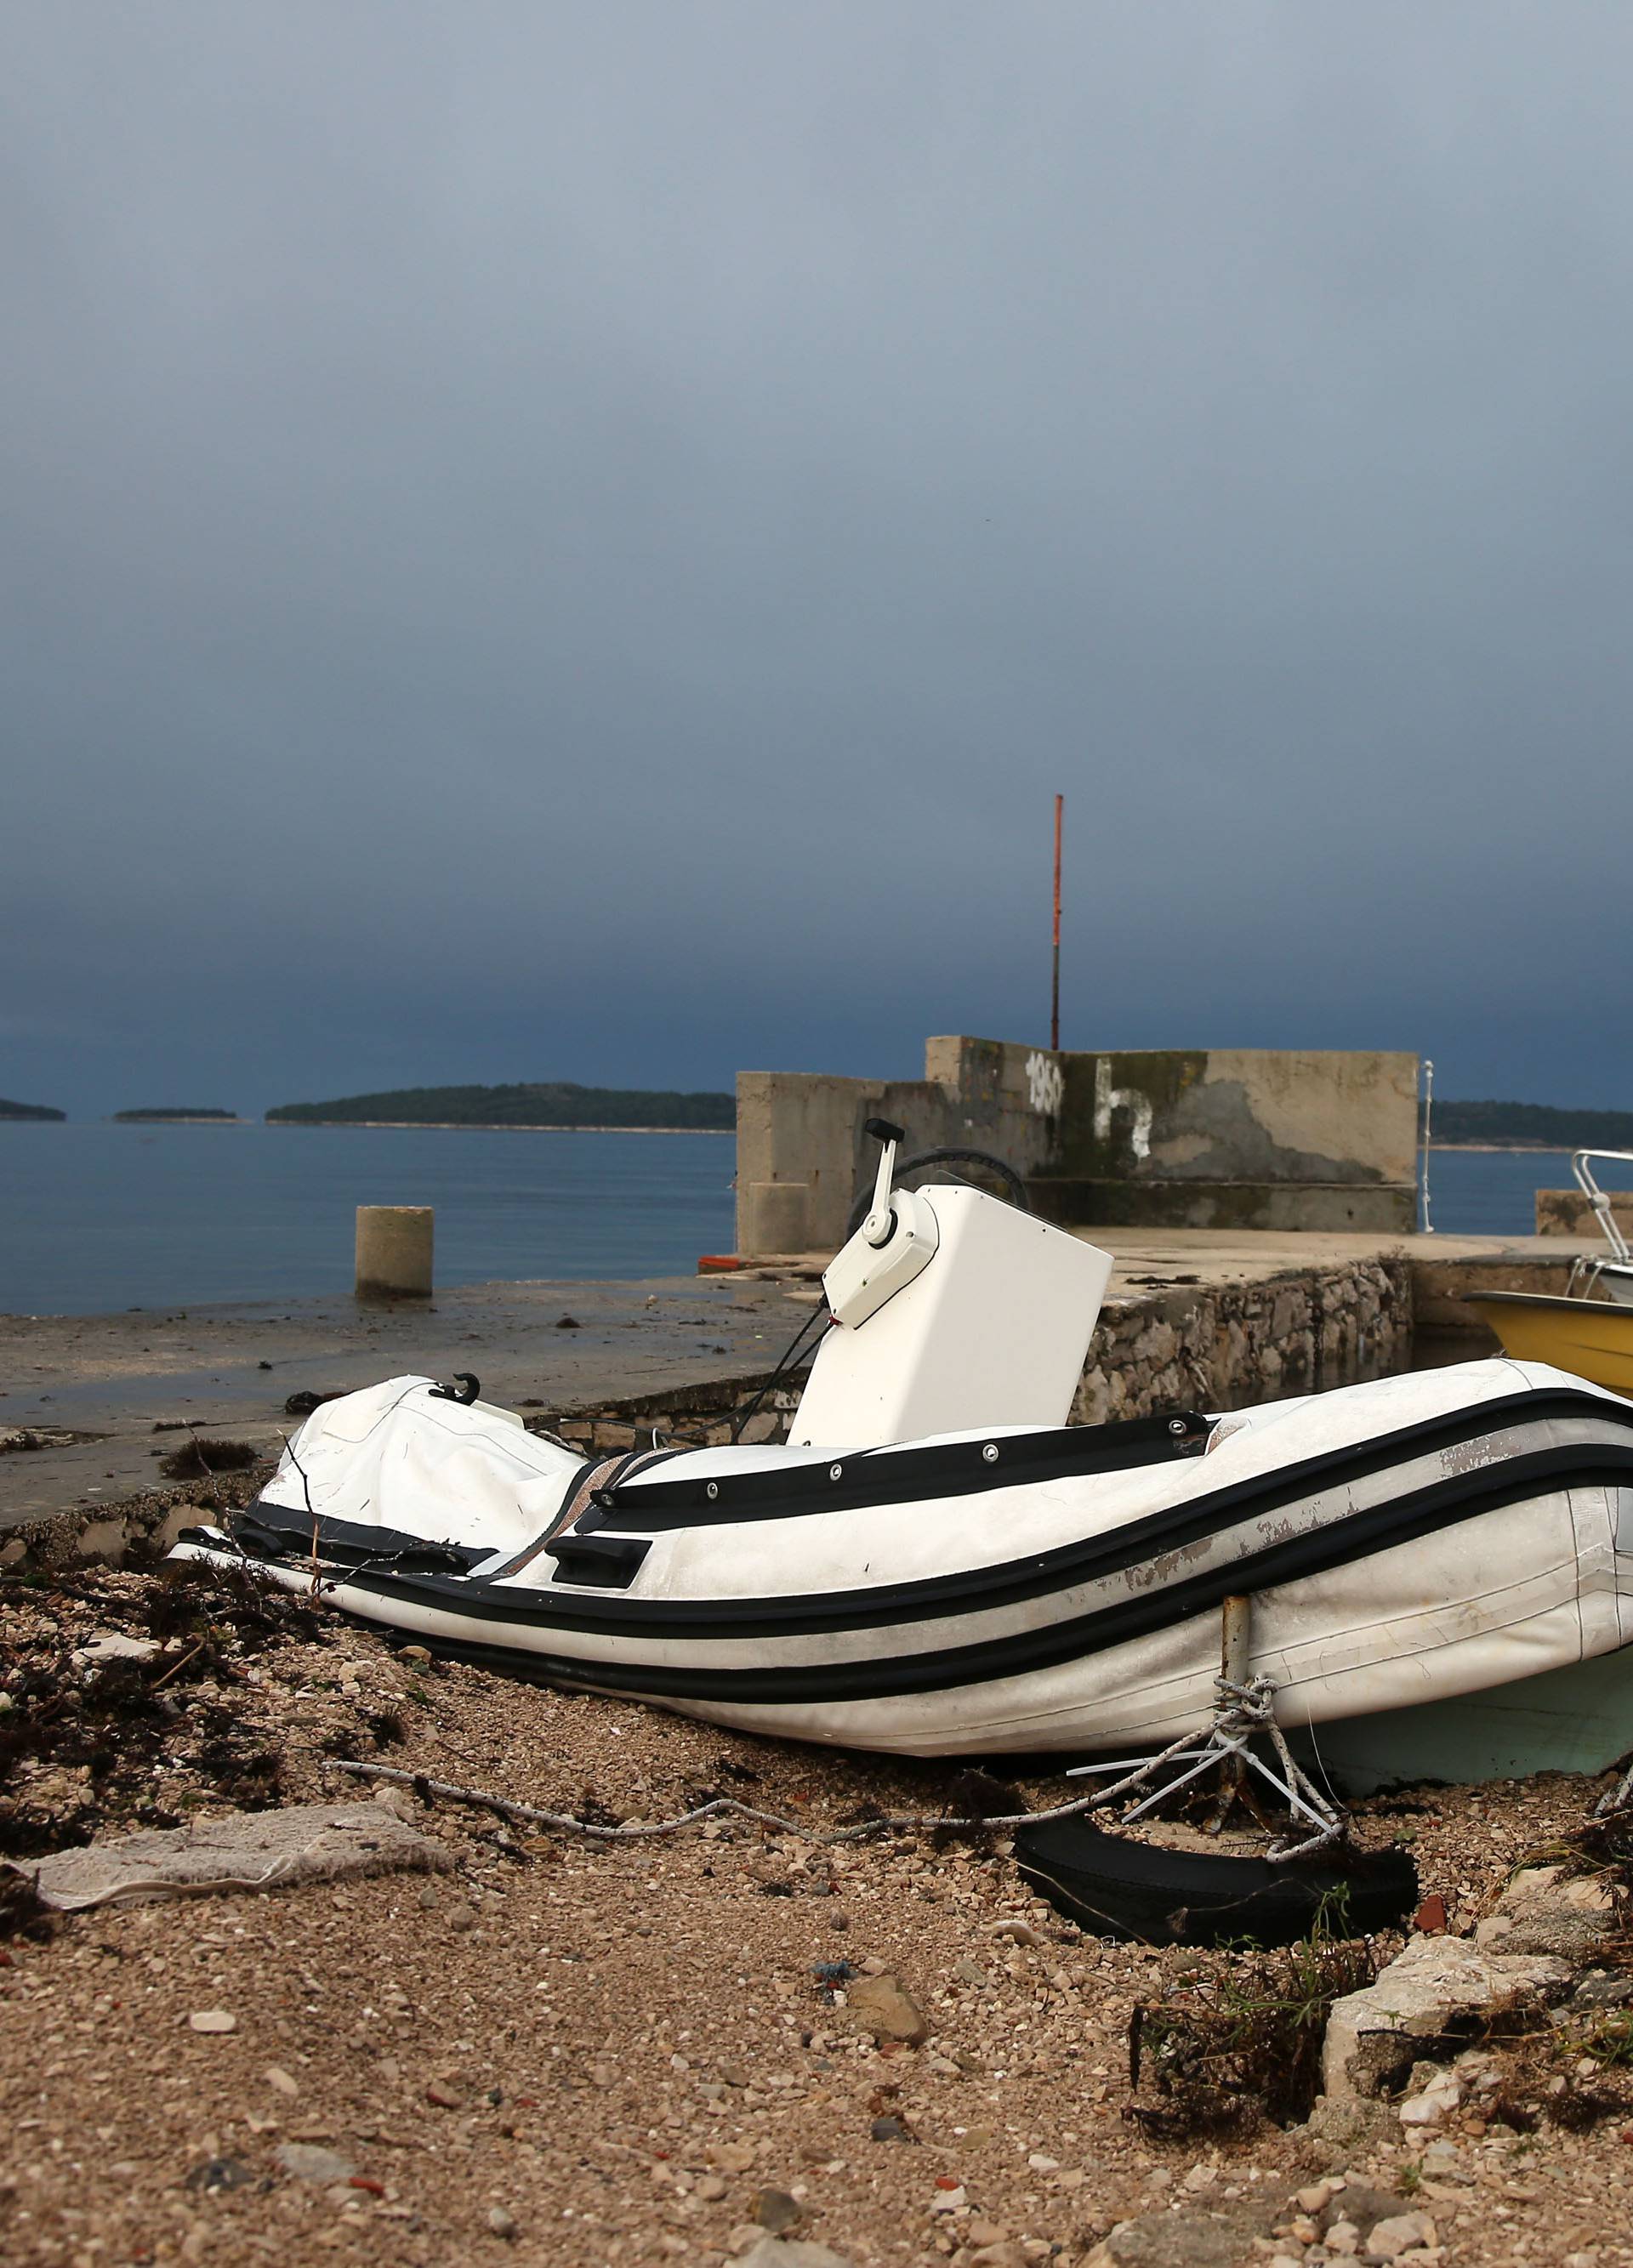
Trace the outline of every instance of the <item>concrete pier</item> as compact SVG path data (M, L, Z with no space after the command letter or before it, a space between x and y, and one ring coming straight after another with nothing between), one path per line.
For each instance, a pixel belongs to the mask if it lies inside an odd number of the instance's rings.
M958 1035L928 1038L922 1080L883 1080L823 1074L743 1071L737 1079L737 1250L744 1255L842 1242L854 1195L870 1183L875 1153L865 1123L879 1115L909 1129L908 1152L967 1145L1002 1159L1026 1180L1034 1211L1063 1226L1263 1233L1409 1233L1416 1219L1417 1057L1401 1052L1210 1049L1072 1052Z

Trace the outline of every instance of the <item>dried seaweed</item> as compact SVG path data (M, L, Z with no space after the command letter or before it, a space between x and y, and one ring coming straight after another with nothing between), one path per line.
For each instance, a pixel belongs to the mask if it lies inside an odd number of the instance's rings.
M1171 2139L1241 2131L1266 2117L1282 2126L1306 2117L1319 2089L1321 2044L1333 2002L1371 1984L1377 1968L1369 1943L1333 1934L1334 1916L1323 1909L1309 1938L1275 1952L1237 1952L1225 1956L1215 1970L1193 1970L1160 2004L1134 2006L1128 2030L1131 2103L1126 2115L1152 2136Z
M55 1916L41 1902L30 1878L7 1868L0 1868L0 1940L22 1938L42 1942L53 1934L56 1926Z
M149 1635L164 1643L184 1636L199 1637L212 1628L233 1634L241 1652L254 1654L281 1640L293 1638L307 1644L326 1642L333 1618L307 1595L290 1592L251 1567L222 1566L195 1560L169 1562L158 1571L140 1599L129 1602L127 1609Z
M225 1473L244 1471L266 1460L264 1451L248 1442L195 1436L160 1461L159 1472L168 1478L183 1481L211 1478Z

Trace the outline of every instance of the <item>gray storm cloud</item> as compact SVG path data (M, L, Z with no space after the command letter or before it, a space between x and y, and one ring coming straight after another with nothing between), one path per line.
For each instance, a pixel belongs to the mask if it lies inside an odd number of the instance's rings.
M1038 1034L1046 1018L1049 799L1068 794L1068 1043L1397 1045L1433 1052L1447 1091L1625 1103L1629 1014L1618 967L1633 598L1631 19L1596 7L1206 5L743 5L78 4L9 11L0 143L0 558L7 785L0 817L0 1091L92 1111L147 1100L262 1104L380 1084L534 1076L713 1086L745 1063L908 1071L927 1030Z

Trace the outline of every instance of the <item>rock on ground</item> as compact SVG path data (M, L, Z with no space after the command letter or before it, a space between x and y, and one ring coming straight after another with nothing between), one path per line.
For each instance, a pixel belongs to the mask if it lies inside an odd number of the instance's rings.
M240 1889L251 1889L407 1869L447 1869L453 1863L446 1849L397 1818L382 1805L366 1802L292 1806L200 1820L174 1830L148 1830L13 1864L32 1881L43 1904L74 1911L101 1904Z
M1415 1937L1370 1986L1335 2003L1330 2014L1323 2051L1323 2085L1330 2102L1376 2095L1414 2060L1413 2046L1442 2040L1459 2020L1502 2015L1528 2000L1548 2001L1560 1997L1570 1983L1570 1965L1555 1956L1496 1955L1463 1940L1437 1935Z
M853 2268L849 2259L819 2242L765 2236L758 2240L749 2250L737 2256L738 2268Z
M1240 2268L1247 2242L1241 2228L1220 2219L1158 2211L1118 2224L1087 2257L1083 2268Z
M849 1986L847 1995L851 2009L876 2038L893 2040L916 2045L922 2043L928 2036L928 2025L921 2009L896 1976L886 1973L861 1978Z
M1525 1869L1512 1878L1490 1915L1479 1923L1474 1933L1475 1943L1487 1951L1501 1954L1547 1954L1578 1962L1593 1957L1617 1931L1619 1898L1600 1876L1570 1874L1555 1865Z

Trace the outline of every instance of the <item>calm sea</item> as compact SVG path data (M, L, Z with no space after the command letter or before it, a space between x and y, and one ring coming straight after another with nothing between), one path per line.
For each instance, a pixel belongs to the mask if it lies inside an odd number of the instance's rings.
M345 1293L352 1282L353 1209L359 1204L429 1204L436 1208L436 1277L444 1285L507 1278L632 1278L692 1273L698 1254L731 1248L735 1145L730 1136L129 1125L0 1124L0 1312L66 1314ZM1566 1153L1436 1152L1431 1160L1433 1222L1445 1233L1524 1233L1533 1227L1534 1189L1570 1185Z
M694 1273L698 1255L732 1247L735 1141L727 1133L639 1134L419 1130L6 1123L0 1126L0 1313L66 1314L349 1292L352 1282L355 1207L363 1203L434 1205L437 1276L443 1285L506 1278L631 1278Z
M1538 1189L1569 1189L1574 1188L1570 1152L1437 1151L1430 1158L1430 1213L1434 1230L1445 1233L1519 1235L1535 1233L1534 1196ZM1633 1188L1633 1167L1607 1165L1594 1168L1601 1186L1610 1190Z

